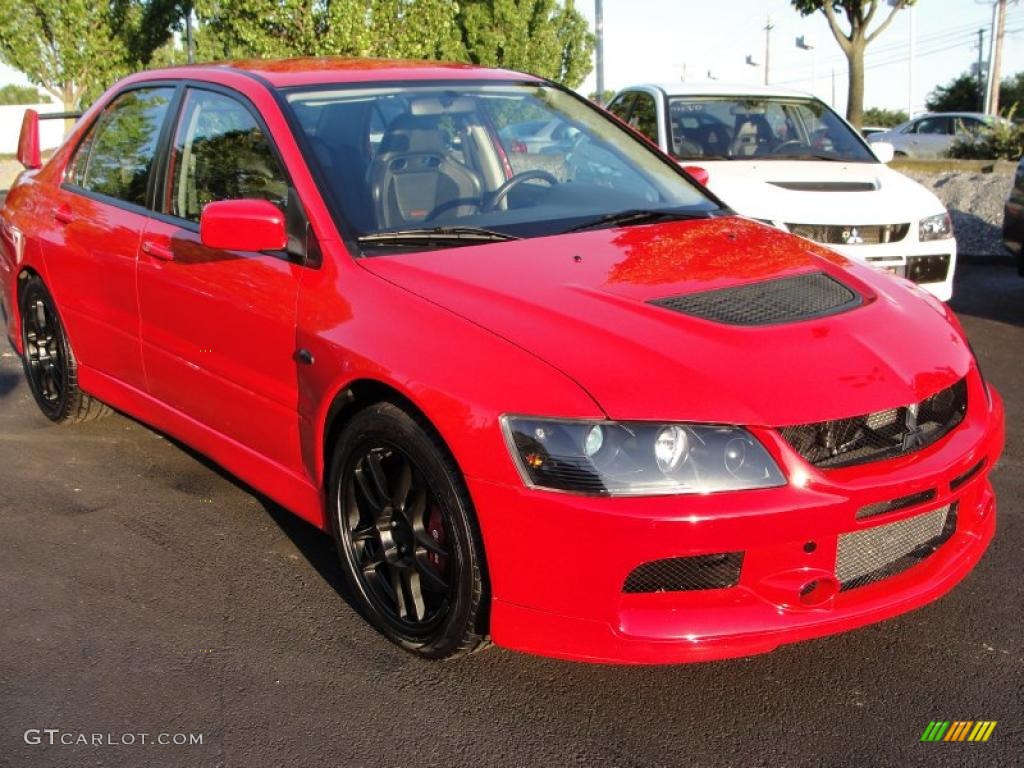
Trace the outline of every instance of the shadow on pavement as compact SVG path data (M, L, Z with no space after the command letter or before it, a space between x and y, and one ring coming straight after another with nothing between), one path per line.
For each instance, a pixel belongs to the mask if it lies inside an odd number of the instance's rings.
M966 257L958 264L954 287L954 295L950 305L957 313L991 320L1019 327L1024 327L1024 278L1019 275L1011 256L984 259Z

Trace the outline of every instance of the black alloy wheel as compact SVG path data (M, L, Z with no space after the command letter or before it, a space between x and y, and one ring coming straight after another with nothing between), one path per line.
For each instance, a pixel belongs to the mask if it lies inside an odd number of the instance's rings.
M107 407L79 389L77 378L77 366L62 323L52 298L40 278L32 276L21 288L19 302L23 351L22 362L30 389L38 406L45 416L56 423L77 423L97 418L110 412Z
M485 605L481 548L469 498L457 469L440 440L398 406L381 402L357 414L342 432L333 465L331 488L332 522L343 565L364 613L382 633L404 648L427 658L444 658L469 652L481 644L485 631Z

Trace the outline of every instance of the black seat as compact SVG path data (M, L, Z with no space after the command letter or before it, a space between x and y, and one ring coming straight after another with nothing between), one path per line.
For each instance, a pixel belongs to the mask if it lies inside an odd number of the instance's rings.
M468 215L477 210L481 197L481 183L478 175L453 157L438 116L417 116L408 114L394 119L383 137L377 154L370 165L369 181L380 228L393 228L421 222L444 206L455 216Z

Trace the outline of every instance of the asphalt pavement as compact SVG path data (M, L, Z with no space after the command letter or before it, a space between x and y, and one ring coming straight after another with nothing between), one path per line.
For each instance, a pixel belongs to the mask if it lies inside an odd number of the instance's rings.
M37 412L16 360L3 341L0 360L0 766L482 766L1022 766L1024 739L1024 560L1024 283L1005 262L961 266L954 303L989 377L1007 400L1008 444L994 475L1000 514L998 536L979 566L950 595L911 614L846 634L784 647L770 654L734 661L656 668L604 667L542 659L494 648L454 662L420 662L384 641L355 614L339 591L339 570L330 540L184 447L121 415L79 427L54 427ZM987 743L921 743L919 737L932 720L993 720L999 722ZM546 542L538 530L538 548L555 552L564 542Z

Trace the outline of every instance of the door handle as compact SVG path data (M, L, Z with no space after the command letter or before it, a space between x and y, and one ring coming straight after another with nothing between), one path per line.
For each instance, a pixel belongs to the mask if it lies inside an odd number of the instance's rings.
M56 221L63 224L70 224L73 220L73 215L71 210L67 205L63 205L54 210L53 216Z
M174 261L175 256L171 248L147 241L142 244L142 251L149 256L164 261Z

